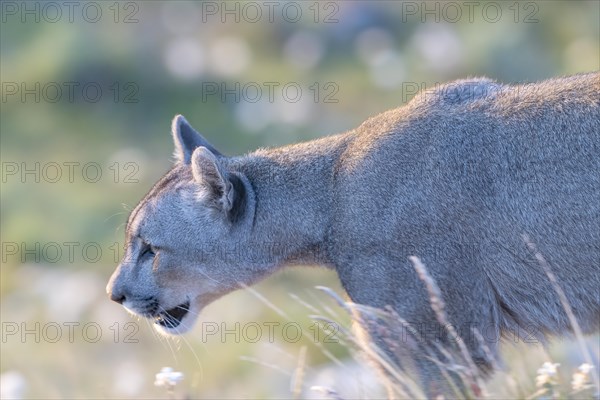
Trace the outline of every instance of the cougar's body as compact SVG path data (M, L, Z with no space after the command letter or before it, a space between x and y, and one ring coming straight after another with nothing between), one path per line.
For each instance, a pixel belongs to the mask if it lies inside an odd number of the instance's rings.
M335 269L353 302L376 307L390 306L417 329L428 330L438 324L426 290L408 257L418 256L440 288L449 322L466 335L476 327L494 355L500 336L508 334L545 340L547 336L569 333L573 328L545 271L524 240L527 236L554 274L584 332L600 329L600 73L591 73L521 85L503 85L487 79L460 80L422 93L404 106L373 117L350 132L280 148L259 150L241 157L224 157L178 116L173 127L178 162L131 214L128 225L128 253L108 284L112 297L133 311L157 320L159 328L175 334L188 330L202 306L232 290L253 283L285 265L303 263L319 264ZM472 337L466 342L480 368L488 370L491 360ZM419 360L424 376L432 378L435 368ZM423 335L421 340L445 342L446 338ZM192 311L179 316L177 307Z

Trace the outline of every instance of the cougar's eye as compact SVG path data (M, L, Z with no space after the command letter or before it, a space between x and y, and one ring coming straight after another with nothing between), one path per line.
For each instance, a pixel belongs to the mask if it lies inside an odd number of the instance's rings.
M154 257L155 255L155 251L154 247L149 244L144 242L143 245L140 255L140 258L147 257L145 256L150 256Z

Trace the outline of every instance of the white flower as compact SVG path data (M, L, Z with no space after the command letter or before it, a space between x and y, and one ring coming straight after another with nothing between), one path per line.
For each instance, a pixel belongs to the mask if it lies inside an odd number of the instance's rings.
M586 389L590 386L589 383L589 373L594 367L588 363L584 363L578 367L578 371L574 373L572 379L571 384L574 391L580 391Z
M551 385L556 383L554 379L557 373L557 369L560 364L556 363L545 362L540 369L537 370L536 385L537 387L541 387L549 384Z
M161 386L172 387L176 385L179 381L183 380L183 373L175 371L169 367L163 367L160 372L156 374L155 379L155 383L154 381L155 386Z
M589 374L589 373L594 367L594 366L587 363L582 363L578 368L579 371L583 374Z
M557 369L560 365L561 364L557 363L544 362L544 363L541 368L537 371L538 375L540 375L544 374L549 376L553 376L557 374Z

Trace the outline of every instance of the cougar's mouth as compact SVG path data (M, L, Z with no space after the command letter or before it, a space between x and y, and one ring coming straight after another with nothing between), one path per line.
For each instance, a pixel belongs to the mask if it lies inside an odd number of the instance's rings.
M187 302L179 305L173 308L160 313L155 318L155 323L166 328L175 328L180 325L181 321L189 311L190 306L190 302L188 300Z

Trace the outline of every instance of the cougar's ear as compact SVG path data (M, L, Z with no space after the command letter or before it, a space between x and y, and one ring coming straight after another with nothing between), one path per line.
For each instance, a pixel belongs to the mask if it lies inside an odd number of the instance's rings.
M186 164L190 164L192 154L196 148L202 146L206 148L215 155L219 157L222 156L214 147L209 144L207 140L196 131L192 127L182 115L178 115L173 119L172 126L172 132L175 148L175 156L178 161Z
M206 190L207 199L215 206L223 211L228 212L233 208L235 196L235 190L228 173L222 163L222 160L207 148L202 145L194 150L191 159L191 164L194 180Z

